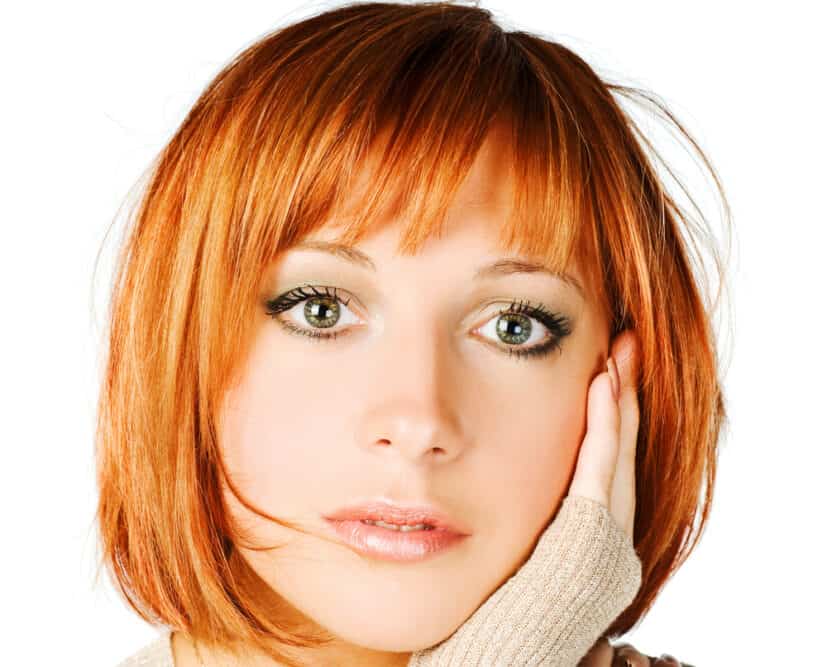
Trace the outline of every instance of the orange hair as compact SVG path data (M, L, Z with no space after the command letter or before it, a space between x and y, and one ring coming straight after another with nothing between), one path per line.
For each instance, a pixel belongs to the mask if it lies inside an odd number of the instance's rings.
M221 494L222 480L233 488L218 454L216 409L249 348L262 271L277 255L327 223L351 192L356 175L382 136L387 137L362 208L343 217L342 242L352 244L371 231L378 212L388 207L407 222L399 251L414 254L428 238L440 233L445 212L495 118L511 127L516 187L513 214L502 226L501 245L561 271L576 256L593 293L610 312L611 335L633 327L641 344L640 419L636 466L637 494L634 541L644 569L640 594L607 630L607 637L625 633L643 617L666 582L692 552L707 521L714 487L719 432L726 417L702 264L690 252L703 238L685 210L669 196L653 165L667 165L619 101L645 102L689 140L713 177L729 222L729 209L718 176L693 138L658 99L643 90L606 82L582 59L563 45L520 31L503 31L485 9L444 3L404 4L370 3L342 6L275 31L243 50L213 79L155 161L120 251L109 305L106 361L100 390L96 439L100 560L131 607L148 622L172 627L206 642L250 644L287 663L295 664L271 646L310 646L325 641L279 620L279 603L233 547L242 536L229 519ZM714 244L707 242L722 281L723 266Z

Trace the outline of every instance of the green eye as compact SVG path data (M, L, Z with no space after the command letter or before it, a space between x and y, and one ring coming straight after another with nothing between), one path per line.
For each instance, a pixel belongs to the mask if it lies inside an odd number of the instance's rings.
M340 331L326 332L320 332L313 329L327 329L338 323L342 315L342 306L350 312L347 306L351 299L343 300L338 294L336 288L325 287L318 289L314 286L302 286L286 293L276 298L265 302L266 313L273 318L290 333L310 337L317 340L334 338L339 335ZM302 311L304 320L309 324L309 328L298 325L284 318L281 314L290 310L303 301L305 305Z
M531 319L522 314L512 313L503 313L498 320L496 328L497 334L503 342L510 344L519 344L523 343L529 339L532 331Z
M336 324L340 317L340 308L337 300L326 297L314 297L307 298L304 307L304 316L307 321L317 327L328 328Z
M484 333L491 327L490 337L495 337L505 345L495 345L510 356L521 358L540 358L561 347L562 339L571 333L570 321L567 317L547 311L542 305L532 305L526 302L514 301L509 307L502 310L477 331ZM540 326L534 326L533 321L538 322ZM533 338L533 344L525 345Z
M495 347L507 354L521 358L540 358L561 347L561 341L572 332L569 318L547 311L543 305L532 305L526 302L514 301L476 331L483 332L489 324L494 324L492 333L502 344L494 343ZM320 330L329 329L339 323L343 315L351 312L347 307L350 300L342 300L336 288L308 286L302 286L265 302L266 313L278 321L281 326L291 334L302 335L317 340L333 339L347 330L326 332ZM282 314L303 302L302 317L308 326L297 324L284 318ZM538 341L531 345L524 344L532 339L535 332L539 332ZM355 316L351 324L360 322ZM538 322L540 326L535 328L534 321ZM543 335L543 328L548 332Z

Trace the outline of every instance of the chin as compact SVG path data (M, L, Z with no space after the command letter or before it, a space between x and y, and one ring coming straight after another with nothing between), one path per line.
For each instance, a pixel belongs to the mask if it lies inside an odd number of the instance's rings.
M434 628L410 626L417 622L409 619L407 628L399 628L398 632L384 626L379 628L372 628L366 631L364 627L352 634L347 632L335 633L337 637L352 644L376 651L393 652L414 652L432 647L450 636L456 628Z
M400 652L413 652L434 646L451 636L474 611L456 607L456 599L451 605L441 598L420 595L411 605L400 605L398 598L393 609L379 609L380 605L372 602L364 609L353 608L347 613L339 613L327 623L325 618L317 617L317 621L340 639L352 644L377 651Z

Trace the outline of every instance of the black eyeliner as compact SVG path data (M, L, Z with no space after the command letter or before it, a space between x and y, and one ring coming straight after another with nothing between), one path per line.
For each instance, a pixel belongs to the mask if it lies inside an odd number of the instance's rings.
M562 340L572 332L571 320L567 316L549 311L541 304L533 304L527 301L513 300L511 305L497 312L497 315L510 314L521 314L537 320L547 328L551 335L548 341L526 349L515 346L492 344L498 351L523 359L544 357L554 350L560 350ZM324 286L320 288L310 284L304 284L272 299L265 299L264 304L267 315L273 318L290 334L304 336L316 341L334 339L345 332L328 332L307 330L281 319L278 315L313 297L326 296L347 305L351 299L344 300L339 294L337 288Z

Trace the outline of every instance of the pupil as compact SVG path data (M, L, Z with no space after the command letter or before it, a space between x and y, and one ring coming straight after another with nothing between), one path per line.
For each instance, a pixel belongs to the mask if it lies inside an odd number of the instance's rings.
M498 322L497 329L497 333L504 342L511 343L521 343L526 341L530 337L531 327L530 319L520 314L505 314Z
M316 326L326 328L334 325L338 319L339 308L336 301L326 298L320 297L316 297L307 300L304 309L304 313L307 320Z

